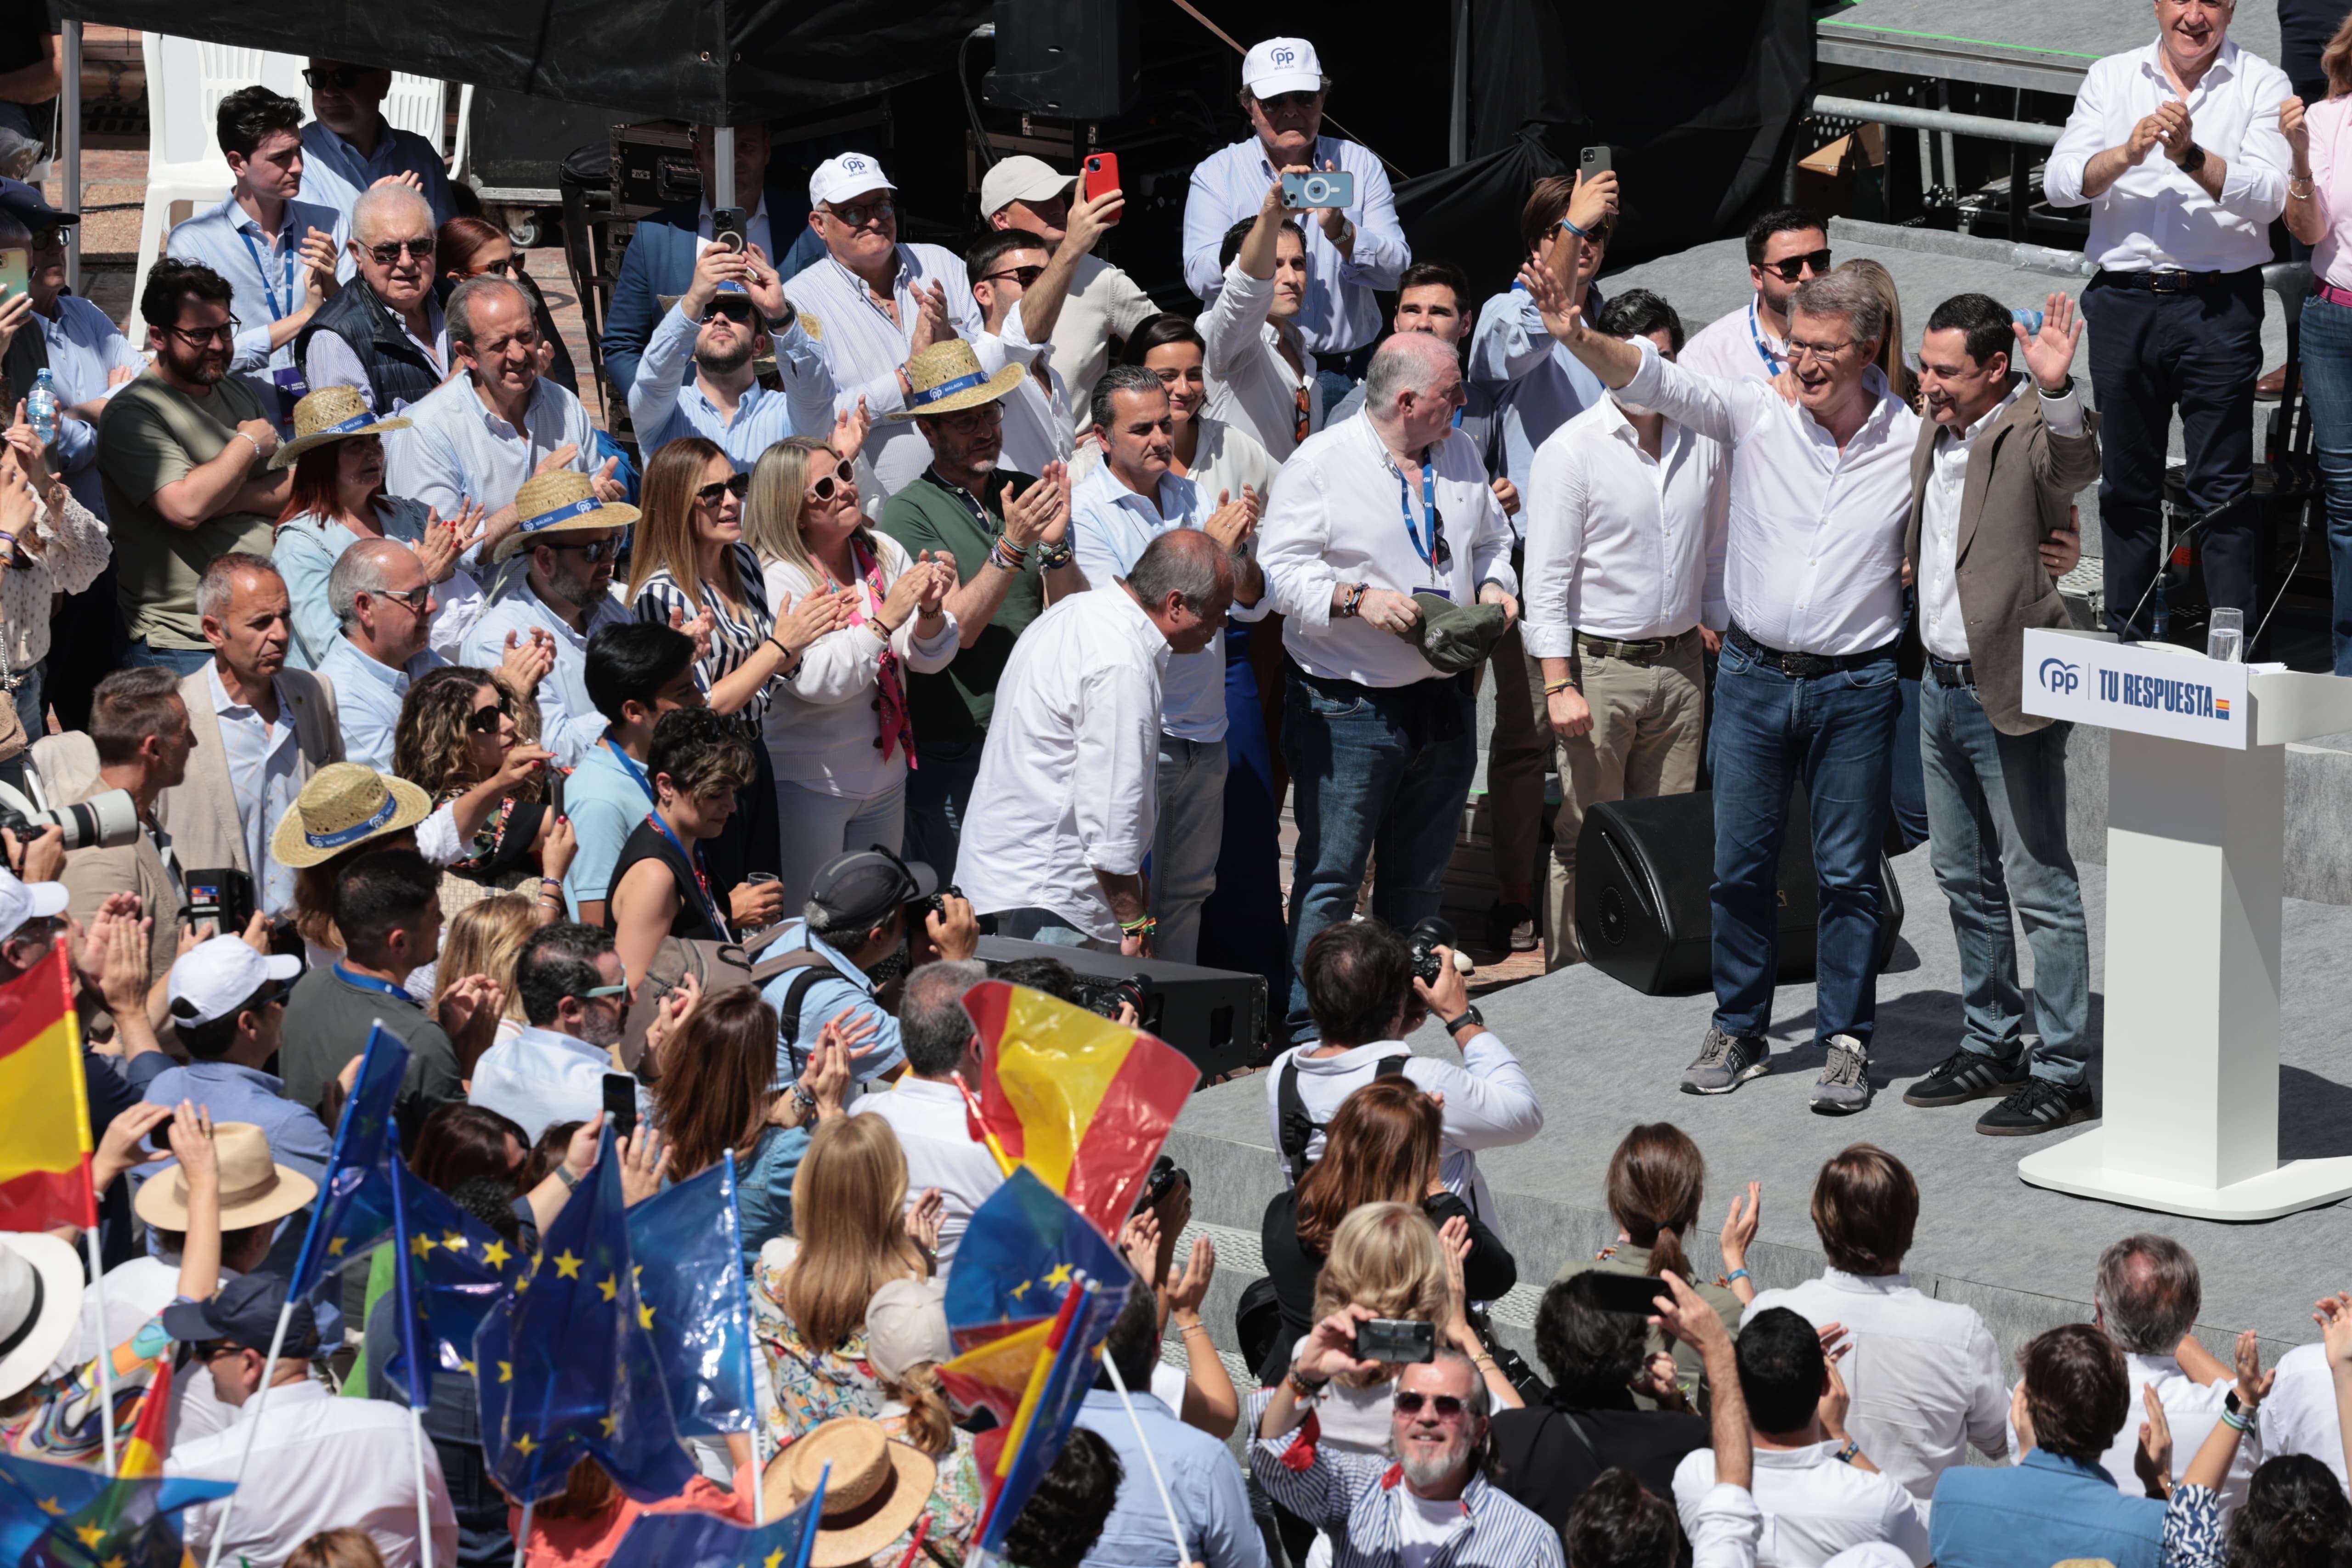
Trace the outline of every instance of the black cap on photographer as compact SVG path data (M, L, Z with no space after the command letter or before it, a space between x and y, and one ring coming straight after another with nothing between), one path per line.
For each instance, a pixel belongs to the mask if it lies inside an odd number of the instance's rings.
M931 897L940 888L936 873L925 863L906 861L881 849L845 853L820 868L814 879L809 902L823 913L820 927L835 930L849 927L869 929L886 924L894 910L908 903Z

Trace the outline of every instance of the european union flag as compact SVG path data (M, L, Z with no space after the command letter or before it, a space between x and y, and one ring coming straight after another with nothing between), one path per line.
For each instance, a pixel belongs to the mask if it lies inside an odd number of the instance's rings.
M1066 1294L1030 1375L1029 1384L1009 1424L976 1437L974 1450L988 1501L976 1542L982 1551L999 1554L1009 1529L1065 1445L1094 1381L1103 1342L1124 1305L1132 1275L1122 1273L1114 1284L1084 1278Z
M422 1409L430 1400L432 1378L436 1371L473 1375L473 1341L485 1317L527 1268L527 1258L491 1230L417 1176L396 1155L393 1157L394 1237L399 1268L395 1287L400 1327L395 1355L383 1373L404 1380L413 1407Z
M718 1165L637 1205L627 1212L626 1227L644 1310L680 1435L690 1436L751 1431L755 1422L748 1281L741 1264L741 1231L730 1151Z
M1129 1267L1094 1225L1024 1165L1016 1169L971 1216L948 1278L944 1301L946 1318L959 1351L1001 1337L1007 1328L1055 1316L1073 1283L1082 1276L1117 1286L1129 1278Z
M232 1492L233 1482L158 1478L120 1480L93 1468L0 1455L0 1563L14 1568L180 1568L184 1552L180 1532L169 1514Z
M372 1029L356 1083L341 1111L326 1173L290 1284L291 1296L309 1295L350 1258L360 1256L388 1238L394 1223L391 1170L399 1134L393 1111L411 1056L405 1042L378 1025Z
M824 1489L822 1480L813 1496L785 1516L760 1528L747 1529L719 1517L698 1511L643 1513L633 1522L609 1560L609 1568L807 1568L815 1543Z
M525 1504L561 1491L576 1459L595 1458L627 1495L645 1504L677 1496L698 1473L682 1447L635 1280L614 1138L606 1127L596 1170L572 1194L545 1233L533 1268L486 1317L474 1341L481 1428L487 1466L510 1499Z

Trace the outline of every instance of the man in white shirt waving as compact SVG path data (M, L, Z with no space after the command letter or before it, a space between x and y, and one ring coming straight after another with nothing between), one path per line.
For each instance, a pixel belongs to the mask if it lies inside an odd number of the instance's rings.
M1770 385L1694 375L1663 361L1653 342L1622 341L1590 329L1541 269L1528 269L1549 327L1612 388L1732 447L1731 509L1725 584L1730 620L1719 662L1710 742L1716 829L1712 907L1713 976L1717 1005L1700 1053L1681 1081L1685 1093L1725 1093L1768 1068L1767 1031L1778 974L1779 868L1791 787L1806 789L1819 896L1816 1026L1826 1060L1810 1100L1815 1110L1839 1115L1865 1108L1883 918L1879 862L1900 700L1895 658L1905 615L1900 571L1919 419L1892 394L1874 361L1888 313L1866 278L1843 270L1802 285L1792 299L1790 364L1799 385L1793 405Z
M2252 408L2261 363L2262 267L2273 258L2267 226L2284 212L2293 156L2279 126L2279 108L2294 90L2285 73L2227 39L2235 0L2154 0L2159 37L2151 46L2096 61L2085 75L2065 129L2045 164L2044 190L2053 207L2092 206L2087 252L2100 269L2083 290L2082 308L2093 329L2089 366L2105 442L2100 499L2107 625L2127 637L2148 635L2160 553L2160 528L2169 422L2177 406L2184 427L2189 506L2202 524L2197 536L2210 604L2259 617L2264 535L2252 497Z
M1704 653L1717 652L1727 615L1723 597L1724 522L1714 494L1724 479L1723 446L1612 394L1552 433L1534 456L1528 522L1525 639L1532 685L1540 690L1563 784L1554 833L1544 927L1548 970L1581 959L1573 929L1576 848L1585 810L1595 802L1693 791L1705 730ZM1611 337L1648 339L1664 357L1676 358L1684 343L1681 320L1664 300L1635 289L1604 305L1597 327Z

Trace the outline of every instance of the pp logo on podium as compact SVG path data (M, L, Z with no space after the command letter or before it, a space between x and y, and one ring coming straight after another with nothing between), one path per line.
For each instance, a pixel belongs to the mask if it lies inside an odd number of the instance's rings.
M2042 659L2039 668L2039 678L2044 689L2063 695L2071 695L2080 688L2082 681L2082 668L2054 657Z

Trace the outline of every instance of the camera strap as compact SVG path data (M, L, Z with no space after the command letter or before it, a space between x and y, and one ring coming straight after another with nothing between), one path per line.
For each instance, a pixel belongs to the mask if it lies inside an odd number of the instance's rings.
M1295 1050L1282 1067L1277 1081L1277 1105L1280 1131L1280 1152L1288 1178L1294 1186L1305 1173L1307 1165L1307 1153L1315 1135L1328 1124L1315 1121L1307 1109L1297 1087L1299 1069ZM1404 1076L1404 1067L1412 1053L1407 1052L1379 1058L1375 1067L1374 1079Z

